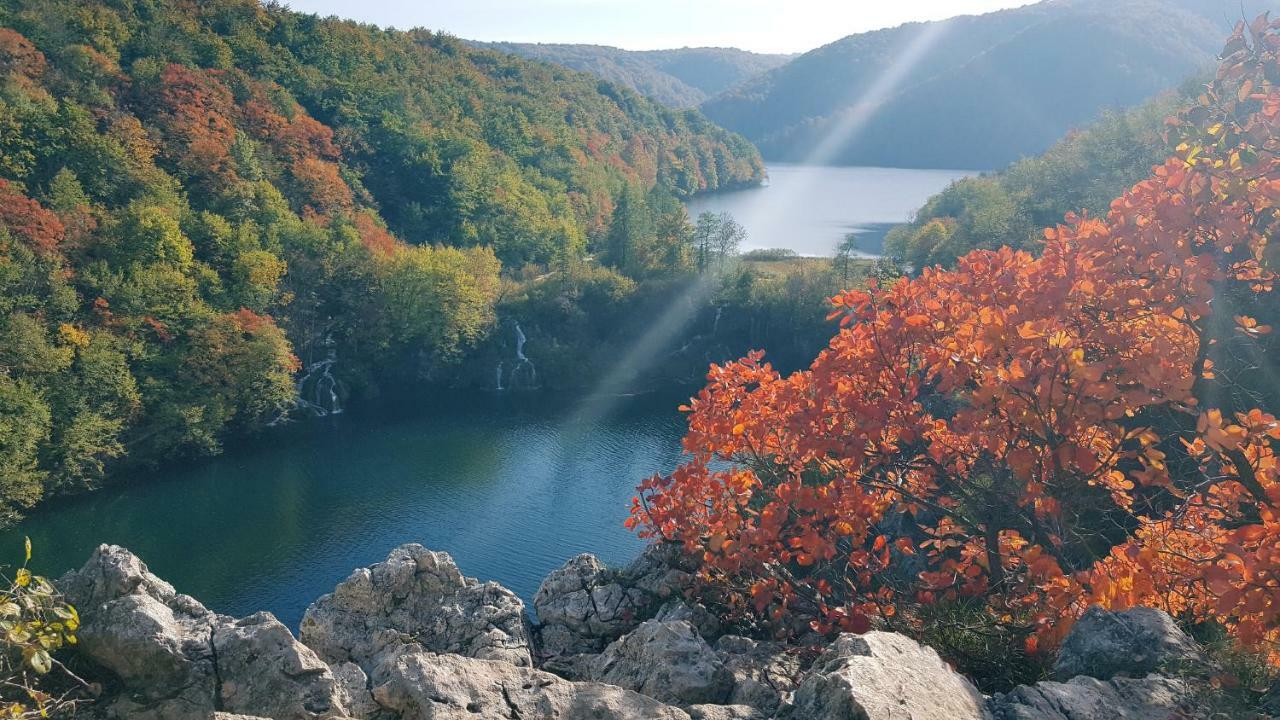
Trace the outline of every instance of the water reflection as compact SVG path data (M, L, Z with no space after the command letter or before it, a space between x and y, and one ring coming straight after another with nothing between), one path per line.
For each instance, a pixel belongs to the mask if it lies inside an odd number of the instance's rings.
M690 215L694 217L703 212L728 212L747 229L748 238L741 249L784 248L809 256L830 256L848 233L861 233L860 246L867 254L877 254L885 233L893 226L905 222L932 196L956 180L977 173L957 170L924 170L770 164L769 186L698 196L688 202Z

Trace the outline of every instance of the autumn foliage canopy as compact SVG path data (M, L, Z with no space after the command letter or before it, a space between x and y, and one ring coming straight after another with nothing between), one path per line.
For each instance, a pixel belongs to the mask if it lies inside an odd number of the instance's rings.
M647 537L679 542L701 561L703 575L728 610L777 633L867 629L873 622L918 630L934 607L959 604L976 610L980 632L1000 631L1030 655L1053 647L1088 606L1156 605L1192 622L1216 622L1242 643L1280 656L1280 425L1275 416L1280 384L1269 349L1267 318L1275 314L1268 239L1276 230L1280 187L1280 23L1263 18L1239 28L1225 50L1223 66L1195 105L1167 124L1177 154L1114 202L1106 217L1072 217L1047 232L1037 255L1009 250L971 252L951 271L932 269L884 288L850 291L834 299L842 328L809 369L783 378L756 354L710 371L708 386L690 403L685 464L643 483L629 522Z

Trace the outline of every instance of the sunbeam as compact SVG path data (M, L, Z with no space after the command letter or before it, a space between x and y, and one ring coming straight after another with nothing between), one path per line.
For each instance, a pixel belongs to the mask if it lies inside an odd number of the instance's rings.
M715 275L708 272L683 293L675 297L664 313L630 347L584 402L581 408L568 423L565 430L598 420L612 410L629 381L651 368L662 352L679 333L689 326L713 290ZM804 165L821 165L828 162L865 128L877 109L898 90L902 81L952 27L950 20L925 24L900 50L896 61L832 123L828 132L805 159ZM771 217L762 218L755 231L771 237L793 215L788 210L812 189L810 182L799 182L791 187L779 203L780 210Z
M896 59L870 87L856 97L831 120L823 137L803 159L802 165L819 166L828 164L865 129L877 110L899 90L903 81L955 24L951 21L927 23L898 50ZM816 175L805 175L775 197L775 207L781 209L766 217L753 217L745 224L762 237L785 237L785 225L794 214L790 211L815 190Z
M625 393L631 381L653 366L663 352L679 334L688 328L713 292L716 276L711 272L702 275L684 291L675 296L666 309L630 347L588 396L567 422L564 431L571 431L576 427L588 427L609 414Z

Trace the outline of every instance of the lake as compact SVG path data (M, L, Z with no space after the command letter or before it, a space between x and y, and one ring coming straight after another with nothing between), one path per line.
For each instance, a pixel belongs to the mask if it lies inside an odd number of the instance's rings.
M546 395L471 394L427 397L392 410L380 407L296 425L246 447L229 448L227 454L71 500L51 501L16 529L0 534L0 564L21 561L23 533L33 538L35 572L55 577L82 564L100 542L126 546L148 563L152 571L216 611L238 616L267 609L295 629L306 607L357 568L382 560L393 547L412 541L452 554L465 575L501 582L529 602L543 577L579 552L593 552L609 564L622 564L636 556L644 544L623 526L637 483L654 472L671 470L679 460L684 421L677 409L689 393L625 398L598 397L569 401Z
M769 179L768 186L696 196L687 203L692 218L703 212L728 212L747 230L748 236L740 249L785 248L806 256L831 256L848 233L859 234L859 248L866 256L879 254L884 235L894 226L907 221L929 198L960 178L978 174L974 171L811 166L776 163L768 166Z

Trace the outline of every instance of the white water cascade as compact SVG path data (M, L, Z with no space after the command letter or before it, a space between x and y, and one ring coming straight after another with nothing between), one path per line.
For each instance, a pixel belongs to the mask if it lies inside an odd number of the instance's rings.
M338 382L332 371L337 362L337 355L332 336L327 336L323 342L328 351L325 359L315 362L305 368L306 372L296 383L297 396L296 401L296 408L312 413L315 417L323 417L340 414L344 411L341 406Z
M521 386L528 388L537 387L537 377L535 364L524 354L524 347L527 340L519 323L515 321L514 326L516 344L514 362L509 373L506 377L506 387L503 383L504 373L504 364L501 360L496 369L496 390L501 391L508 389L515 389Z

